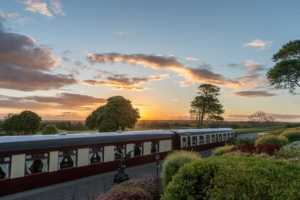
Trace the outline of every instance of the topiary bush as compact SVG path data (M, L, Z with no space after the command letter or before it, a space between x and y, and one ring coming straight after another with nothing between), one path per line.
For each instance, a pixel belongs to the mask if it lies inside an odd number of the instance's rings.
M288 139L286 137L282 136L269 135L266 135L262 136L256 139L255 145L257 146L258 145L265 145L265 144L278 146L279 147L286 145L288 143Z
M287 129L289 130L284 131L281 135L287 138L288 140L288 142L300 141L300 129L289 129L291 130Z
M59 132L56 126L51 124L46 125L43 129L42 132L42 133L46 135L51 134L57 134Z
M234 145L226 145L224 146L215 148L213 151L214 155L223 155L225 154L233 151L235 147Z
M166 187L168 184L172 179L172 178L182 166L193 161L198 160L200 159L200 155L194 152L186 151L176 151L176 152L169 154L166 158L163 163L162 172L162 179L163 187Z
M220 156L216 157L212 157L205 160L198 160L183 166L168 185L161 200L181 200L185 199L192 200L197 200L212 199L216 200L231 199L238 199L249 200L258 199L295 200L300 199L300 166L282 161L260 158L262 157L228 156Z

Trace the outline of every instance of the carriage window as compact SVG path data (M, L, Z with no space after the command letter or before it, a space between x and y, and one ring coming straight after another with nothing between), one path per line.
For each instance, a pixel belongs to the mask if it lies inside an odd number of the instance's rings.
M199 136L199 144L204 144L204 136Z
M196 146L197 144L197 136L192 136L192 146Z
M182 139L182 145L184 148L189 146L188 145L187 139L188 138L184 137Z
M159 143L157 141L153 141L151 144L151 153L159 153Z
M227 140L226 135L224 132L223 137L223 141L226 141Z
M10 176L10 171L11 161L11 157L7 156L3 156L5 157L0 157L0 180L9 178Z
M134 157L142 156L143 154L143 145L141 144L135 144L134 149Z
M216 141L216 135L214 135L210 136L212 137L212 143L215 143Z
M221 142L222 140L222 134L219 134L218 137L218 142Z
M26 175L30 175L38 173L47 172L49 171L48 165L49 161L49 153L36 153L34 154L28 154L26 155L25 166L25 173Z
M119 160L125 157L125 146L123 145L117 145L116 147L115 145L114 154L115 160Z
M90 149L89 155L89 159L91 164L95 164L98 163L103 162L104 154L103 147L99 146L100 147L94 147Z
M77 166L77 150L73 150L75 149L71 150L61 151L59 153L59 169L63 169L75 167Z
M211 141L210 140L210 135L206 135L206 142L208 145Z

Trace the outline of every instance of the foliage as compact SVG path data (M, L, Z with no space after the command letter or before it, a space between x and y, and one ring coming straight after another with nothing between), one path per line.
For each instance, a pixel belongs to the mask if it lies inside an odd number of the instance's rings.
M162 179L163 185L165 188L168 184L172 179L172 178L182 166L195 160L196 160L200 159L200 155L194 152L184 151L177 151L168 155L164 161L162 169Z
M277 62L274 67L269 70L267 74L267 77L270 83L277 88L288 89L293 93L294 93L295 88L300 86L299 82L300 76L300 40L294 40L296 41L291 41L286 44L273 56L273 61Z
M141 188L151 195L151 197L155 200L160 198L160 190L159 179L152 177L144 177L146 178L132 179L130 180L120 184L120 186L131 187L137 187Z
M46 135L51 134L57 134L58 132L58 130L56 126L54 125L48 124L50 125L47 125L43 128L42 133Z
M12 114L8 115L6 119L4 121L2 126L4 131L9 134L16 134L14 133L21 134L32 134L36 133L39 129L41 122L42 118L35 113L30 111L24 111L19 114Z
M255 143L256 145L257 147L257 145L266 144L275 145L279 147L280 147L288 143L288 142L287 138L282 136L268 135L264 135L262 136L257 138Z
M91 129L98 129L98 130L103 132L120 130L125 130L125 128L133 128L139 117L139 113L137 109L133 108L131 102L123 97L121 96L113 96L115 97L110 97L105 105L100 107L93 112L87 117L86 122L86 126L90 128Z
M216 86L209 84L203 84L199 86L198 90L198 94L191 103L191 108L190 113L194 116L195 116L198 123L198 126L203 126L203 123L206 118L210 120L215 120L219 121L220 119L222 122L223 118L220 115L224 113L224 110L222 105L219 101L217 97L220 95L220 88Z
M148 193L144 190L142 188L136 187L117 187L115 188L109 192L97 198L97 200L137 200L152 200L152 198L149 193Z
M115 186L108 192L98 197L97 200L125 200L123 199L130 200L158 200L160 195L159 189L158 180L154 178L148 177L149 178L133 179L125 182Z
M267 159L261 157L229 156L220 156L216 157L212 157L204 160L195 161L182 167L167 187L162 198L164 200L181 200L185 199L192 200L197 200L212 199L216 200L231 199L241 199L245 200L260 199L295 200L300 198L300 193L299 189L300 185L300 166L282 161Z
M290 162L294 162L300 164L300 141L296 141L284 146L275 154L275 158L285 159L289 161Z
M289 142L299 141L300 139L300 129L288 129L284 131L281 135L286 137L287 138Z
M233 150L235 146L233 145L226 145L224 146L215 148L213 151L214 155L219 155L217 156L222 155L228 153L232 151L233 151Z

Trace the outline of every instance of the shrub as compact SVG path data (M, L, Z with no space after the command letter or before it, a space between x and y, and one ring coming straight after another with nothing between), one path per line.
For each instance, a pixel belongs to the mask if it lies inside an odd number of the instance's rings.
M194 152L184 151L177 151L167 156L163 164L162 171L162 182L164 187L166 187L168 184L172 179L172 178L182 166L192 161L200 159L200 155Z
M154 200L160 198L160 190L159 179L151 177L145 177L147 178L132 179L127 181L120 184L120 186L129 187L138 187L142 189L151 195L151 196Z
M279 145L269 144L260 144L256 145L256 152L254 153L262 154L262 153L270 155L272 155L280 149L280 146Z
M117 186L107 193L98 197L97 200L126 200L152 200L152 198L149 193L148 193L144 190L142 188L136 187L127 187Z
M54 125L47 125L43 128L42 133L45 134L57 134L58 132L58 130L56 126Z
M214 155L222 155L230 152L233 151L233 150L235 146L233 145L226 145L222 147L219 147L213 150Z
M130 200L159 200L160 198L160 194L159 190L160 186L158 184L158 179L149 177L147 178L133 179L122 183L113 187L110 191L98 197L97 200L125 200L123 199Z
M300 129L290 129L292 130L287 130L282 133L281 135L287 138L288 140L288 142L300 141Z
M219 156L217 157L213 157L203 160L195 161L184 166L183 166L168 185L162 198L162 200L180 200L185 199L194 200L215 199L213 200L234 199L250 200L257 199L295 200L300 198L300 166L282 161L260 158L262 157L226 156Z
M262 136L256 139L256 143L255 141L256 146L259 145L266 145L264 144L274 145L280 147L288 143L288 141L286 137L282 136L269 135L266 135Z

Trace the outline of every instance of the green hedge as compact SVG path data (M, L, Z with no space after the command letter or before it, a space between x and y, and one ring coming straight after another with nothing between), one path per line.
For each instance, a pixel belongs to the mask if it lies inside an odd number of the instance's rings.
M168 184L172 179L172 178L182 166L195 160L196 160L200 159L200 155L194 152L184 151L177 151L173 153L172 153L166 157L166 158L163 164L162 171L162 182L164 187L166 187Z
M287 144L288 143L288 139L287 138L283 136L268 135L264 135L262 136L257 138L255 144L257 145L261 145L266 144L279 146L280 147Z
M203 160L195 161L182 167L172 180L168 185L162 198L162 200L198 200L211 199L216 200L233 199L252 200L256 199L277 200L300 200L300 166L282 161L268 159L257 157L229 156L219 156Z
M290 129L292 130L287 130L282 133L281 135L287 138L289 142L300 141L300 129Z

